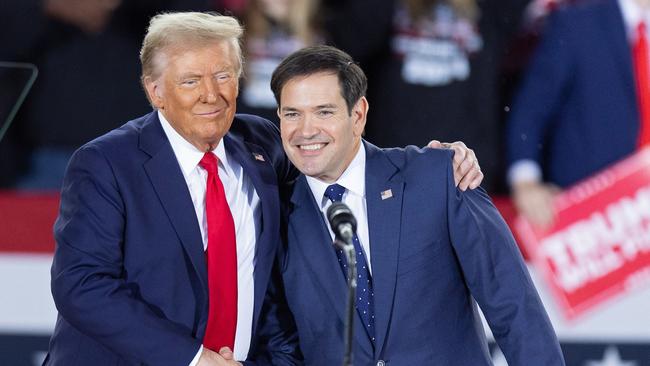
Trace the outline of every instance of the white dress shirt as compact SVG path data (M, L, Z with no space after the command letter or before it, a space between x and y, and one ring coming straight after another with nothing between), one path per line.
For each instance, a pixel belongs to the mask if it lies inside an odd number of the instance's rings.
M636 39L637 27L640 22L644 20L646 27L646 37L650 26L650 9L644 9L640 7L636 0L620 0L618 1L626 28L626 31L631 45Z
M365 180L366 154L364 145L362 143L355 156L350 164L336 182L331 184L338 184L346 188L342 201L349 207L356 219L357 223L357 235L365 256L370 273L372 274L367 213L367 209L365 189ZM315 178L307 176L307 182L313 195L321 210L324 219L327 224L332 240L334 240L334 234L329 225L326 215L327 210L331 204L330 200L323 195L330 184L323 182Z
M646 34L650 29L650 9L644 9L639 6L635 0L617 0L621 10L630 46L636 41L637 33L637 27L640 22L644 20L646 27ZM523 159L513 163L508 170L507 177L508 183L512 186L517 183L524 182L542 182L542 171L540 166L536 161L528 159Z
M245 360L249 350L251 339L254 302L254 272L256 240L260 232L261 214L261 208L260 201L250 178L244 172L242 166L228 156L222 140L212 152L219 158L218 173L224 187L226 198L234 220L236 236L238 302L237 307L237 323L234 347L235 360ZM158 115L164 131L172 147L188 187L199 225L205 250L207 246L207 219L205 213L205 203L207 171L198 165L204 154L181 136L169 123L159 110ZM201 346L190 366L194 366L198 361L202 350Z

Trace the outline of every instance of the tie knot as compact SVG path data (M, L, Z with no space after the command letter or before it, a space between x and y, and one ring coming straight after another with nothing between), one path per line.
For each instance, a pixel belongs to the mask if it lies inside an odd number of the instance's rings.
M210 174L218 173L217 172L217 162L218 160L216 156L211 152L206 152L201 160L200 159L199 165L203 168Z
M639 35L641 35L645 36L646 28L645 22L643 21L642 21L638 23L637 27L637 31Z
M342 200L343 195L346 190L346 188L338 184L335 184L328 186L324 194L324 196L331 200L333 202L341 202Z

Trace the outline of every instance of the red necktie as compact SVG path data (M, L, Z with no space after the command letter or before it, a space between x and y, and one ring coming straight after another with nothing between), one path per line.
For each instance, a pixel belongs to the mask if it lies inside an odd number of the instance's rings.
M208 274L209 304L208 320L203 345L212 350L218 352L221 347L226 346L233 350L237 319L237 263L235 230L234 221L226 199L223 185L218 175L217 158L213 153L207 152L199 163L208 173L206 195L206 208L208 239L208 244L206 253Z
M646 27L644 22L639 22L637 29L637 39L633 47L634 71L635 69L637 97L639 106L640 127L639 131L638 146L641 147L650 143L650 77L649 73L650 61L646 31Z

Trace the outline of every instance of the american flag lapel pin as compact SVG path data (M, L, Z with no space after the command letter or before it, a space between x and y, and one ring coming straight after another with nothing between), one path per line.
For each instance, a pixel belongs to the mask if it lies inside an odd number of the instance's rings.
M393 197L392 190L390 189L383 191L380 193L382 201Z
M264 162L265 160L263 156L261 154L257 153L253 153L253 156L255 159L256 160Z

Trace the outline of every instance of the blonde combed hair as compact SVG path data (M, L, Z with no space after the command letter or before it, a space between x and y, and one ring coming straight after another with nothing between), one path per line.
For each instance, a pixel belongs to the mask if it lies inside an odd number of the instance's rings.
M205 44L216 41L224 41L229 42L237 57L237 77L241 75L243 60L240 42L243 34L243 29L236 18L209 12L176 12L159 14L151 18L140 52L140 57L142 68L142 78L150 77L156 79L161 71L156 66L157 57L168 48L194 44Z

